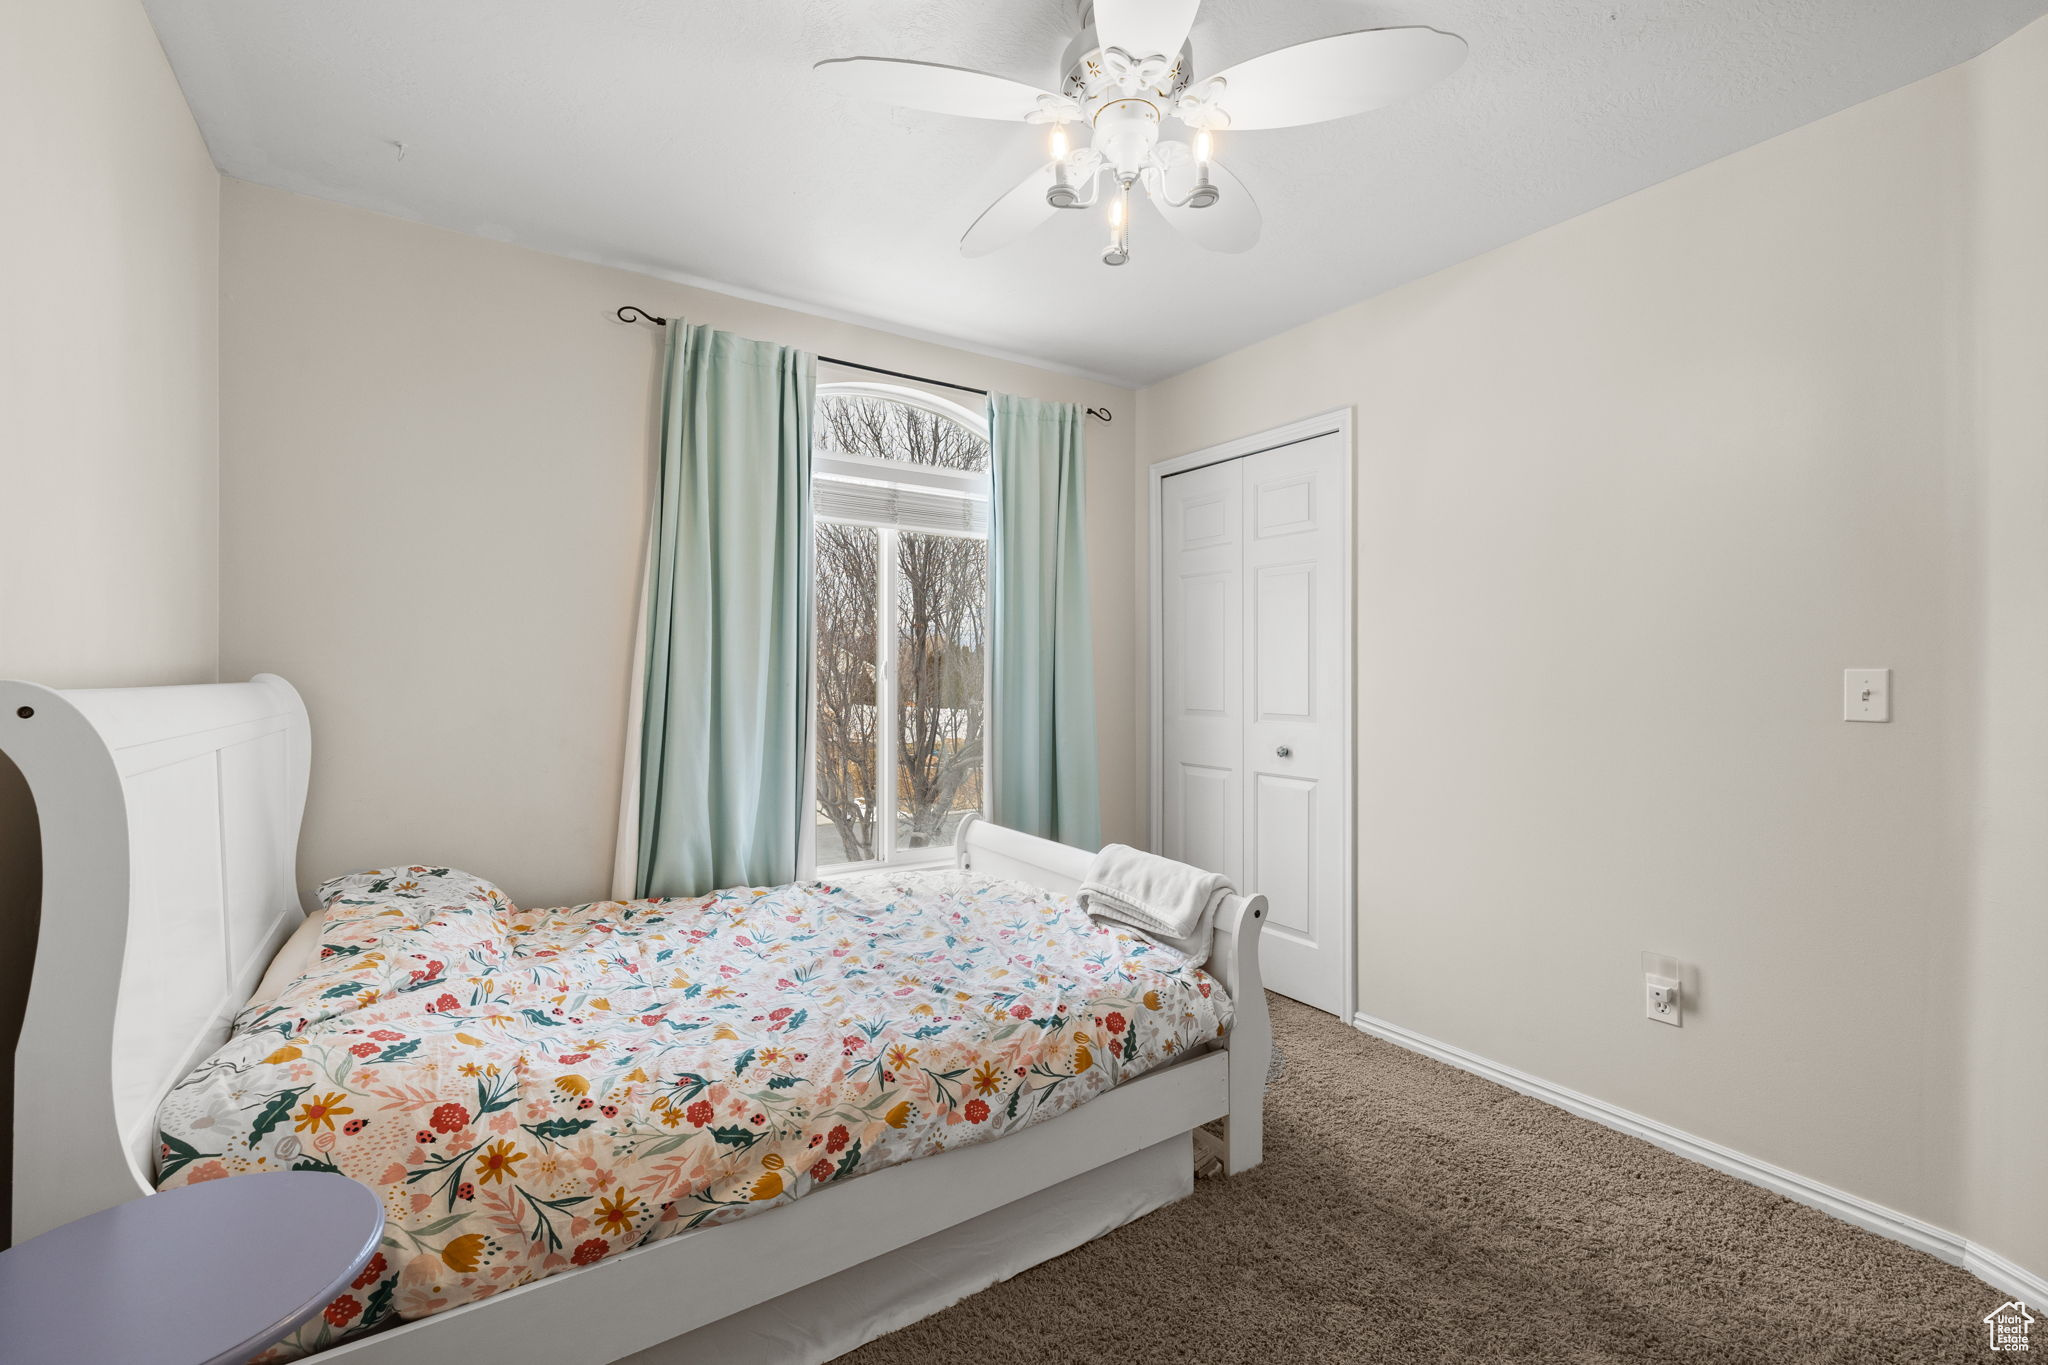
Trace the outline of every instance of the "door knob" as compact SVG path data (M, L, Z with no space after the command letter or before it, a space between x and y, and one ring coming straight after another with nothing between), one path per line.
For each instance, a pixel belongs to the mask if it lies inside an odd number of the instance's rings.
M1291 748L1285 745L1276 746L1275 753L1277 757L1286 758L1291 756Z

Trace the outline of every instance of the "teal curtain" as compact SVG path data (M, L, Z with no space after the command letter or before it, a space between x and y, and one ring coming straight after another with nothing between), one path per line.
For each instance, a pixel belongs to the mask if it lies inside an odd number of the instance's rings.
M997 823L1089 850L1099 847L1099 801L1091 631L1085 558L1083 413L1077 406L991 394L988 401L992 482L990 573L992 636L990 727L990 818Z
M640 896L694 896L730 886L783 884L797 877L810 726L810 438L815 389L815 356L676 320L669 323L649 604L649 645L645 678L637 887Z

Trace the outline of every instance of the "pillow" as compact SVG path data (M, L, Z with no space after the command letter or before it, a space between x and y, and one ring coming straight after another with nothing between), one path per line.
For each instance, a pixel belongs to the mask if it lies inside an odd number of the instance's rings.
M416 926L449 910L473 908L476 903L510 906L498 887L457 869L415 866L360 872L330 879L314 892L321 908L300 925L279 949L245 1008L269 1001L318 964L324 927L398 909Z
M324 910L306 918L279 948L247 1004L251 1006L273 998L294 981L312 968L320 949L320 937L325 918Z
M415 925L423 925L445 911L472 910L482 903L510 907L509 899L495 885L455 868L413 865L364 871L330 879L317 888L315 896L319 903L339 917L356 917L396 908Z

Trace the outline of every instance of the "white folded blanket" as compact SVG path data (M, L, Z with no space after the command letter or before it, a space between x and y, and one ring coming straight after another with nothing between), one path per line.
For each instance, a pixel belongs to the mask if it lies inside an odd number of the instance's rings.
M1079 898L1084 909L1093 916L1129 925L1191 959L1192 965L1200 965L1208 959L1212 921L1222 902L1234 889L1226 877L1118 844L1109 844L1094 857L1082 881Z

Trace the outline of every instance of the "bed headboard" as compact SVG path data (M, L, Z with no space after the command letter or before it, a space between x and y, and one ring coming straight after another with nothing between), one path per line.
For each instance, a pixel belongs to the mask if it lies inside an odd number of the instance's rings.
M276 948L305 915L295 884L296 848L306 791L310 746L306 709L290 683L267 673L240 684L59 691L19 681L0 681L0 748L18 765L36 801L43 859L42 908L34 974L17 1052L13 1234L15 1242L134 1197L153 1188L156 1110L164 1093L224 1037L226 1025L260 979Z

